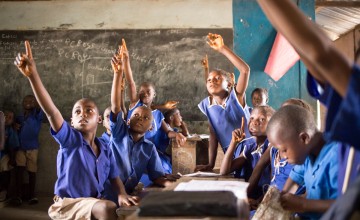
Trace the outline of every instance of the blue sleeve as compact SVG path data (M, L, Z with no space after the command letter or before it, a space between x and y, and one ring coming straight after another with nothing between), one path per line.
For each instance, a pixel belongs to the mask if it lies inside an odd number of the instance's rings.
M156 179L165 175L163 167L159 156L154 145L153 145L151 154L147 167L149 178L153 181Z
M289 177L290 178L296 183L300 186L303 185L304 185L304 173L305 169L304 165L294 165L294 166L291 171Z
M14 149L20 147L20 145L19 138L17 133L14 129L10 128L8 133L8 136L6 142L11 149Z
M36 110L36 115L35 116L37 120L41 122L43 119L44 113L42 109L41 108Z
M207 106L210 104L209 101L209 97L208 97L204 99L198 104L198 107L201 111L203 114L207 116L206 111Z
M50 130L52 135L56 141L60 144L60 148L72 148L81 146L83 138L80 132L73 130L65 120L64 120L62 125L59 131L57 132L56 132L51 128Z
M111 179L113 179L120 176L120 173L119 168L116 163L115 158L111 149L109 147L108 151L109 150L110 168L109 177Z
M122 139L126 133L127 129L127 125L123 118L123 112L120 112L118 113L116 118L114 118L114 113L110 112L110 128L113 140L115 141L120 140L118 141L122 141Z

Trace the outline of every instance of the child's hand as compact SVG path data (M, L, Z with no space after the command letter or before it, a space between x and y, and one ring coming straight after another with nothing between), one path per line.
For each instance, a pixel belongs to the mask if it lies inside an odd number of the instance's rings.
M207 54L201 61L202 66L206 69L209 69L208 58Z
M256 210L258 207L260 203L261 202L255 199L249 198L248 199L249 205L251 210Z
M304 209L304 205L306 202L306 198L299 196L294 195L290 193L284 193L282 192L280 196L280 202L282 207L286 210L292 211L295 212L300 212L300 213L305 211Z
M170 100L172 101L168 101L164 104L164 108L167 109L167 110L176 108L178 103L180 102L176 101Z
M183 146L185 143L187 139L184 135L180 133L176 133L176 138L175 136L176 140L176 141L179 146Z
M32 53L29 41L25 41L25 44L26 54L21 53L23 54L18 53L18 55L15 59L14 63L23 75L27 77L31 76L33 73L37 72L35 63L33 59Z
M168 180L173 182L180 178L181 176L177 174L165 174L165 178Z
M120 195L118 198L118 202L120 206L131 206L138 205L140 200L140 198L136 196L131 196L126 194L124 195Z
M197 165L194 171L194 172L201 171L211 171L214 169L208 164L206 165Z
M223 39L221 35L209 33L207 36L207 43L212 49L213 47L213 49L218 51L222 49L224 45Z
M115 74L116 73L122 73L123 69L123 46L120 46L119 49L118 53L116 53L113 57L111 61L112 68Z
M122 43L123 51L124 61L130 60L129 59L129 53L127 48L126 43L124 39L122 39Z
M244 117L242 117L241 127L239 129L235 129L232 133L232 137L231 142L235 143L236 144L240 143L244 138L245 140L245 136L244 127L245 126Z

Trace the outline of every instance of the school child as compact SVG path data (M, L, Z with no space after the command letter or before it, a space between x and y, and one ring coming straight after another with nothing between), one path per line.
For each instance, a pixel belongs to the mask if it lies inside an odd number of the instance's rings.
M207 37L210 47L226 56L235 66L240 72L238 82L235 87L232 83L232 79L231 74L219 69L210 72L206 83L209 96L198 104L199 109L207 116L210 125L209 154L209 163L205 165L198 165L195 170L212 170L215 164L217 153L218 144L219 142L225 154L231 140L231 132L234 130L239 128L243 117L245 120L245 124L247 125L248 119L250 115L248 107L246 103L245 93L248 83L250 72L250 67L239 57L224 44L223 39L220 35L210 33ZM247 137L250 136L247 126L245 126L244 130Z
M170 185L171 181L165 177L161 162L155 147L154 144L145 138L145 133L151 129L153 120L153 115L151 109L146 106L139 106L133 110L127 123L123 119L123 114L121 110L119 98L121 95L121 90L119 86L120 80L123 74L122 69L123 61L123 46L119 53L113 57L111 62L114 72L113 84L111 94L111 102L110 125L112 136L110 146L114 154L117 165L122 172L120 174L120 178L123 182L128 193L133 192L143 174L147 172L151 181L160 186Z
M252 91L251 95L251 99L253 108L259 106L263 105L267 105L269 100L268 93L267 89L263 88L256 88Z
M1 183L0 188L0 202L6 199L7 192L9 189L9 185L11 177L11 171L16 164L15 161L15 156L16 150L20 147L19 138L16 129L14 129L15 115L13 111L9 110L4 110L5 122L5 139L6 137L4 148L1 152L0 159L1 157L0 164L0 173L1 177L0 179Z
M253 191L257 186L263 172L268 166L271 166L271 177L270 186L275 186L281 192L288 178L289 174L293 167L293 164L288 163L287 159L285 157L282 152L278 150L275 146L270 146L261 157L254 169L249 180L249 185L247 189L247 192L251 206L255 209L260 202L260 200L257 201L250 198ZM311 112L313 112L309 104L304 101L296 98L292 98L285 101L281 106L292 105L297 105L303 107ZM304 190L301 187L296 194L302 194Z
M163 130L159 130L159 132L155 135L154 139L154 143L156 147L164 169L165 174L166 173L171 174L172 172L171 155L169 155L166 151L170 144L170 140L167 135ZM181 129L181 133L186 137L189 136L189 132L186 124L182 119L179 109L175 108L168 110L164 113L165 121L168 127L172 130L176 132L180 132L179 128Z
M252 137L244 139L244 126L240 129L235 129L232 134L232 138L228 149L221 164L220 174L227 174L235 171L235 178L242 178L248 181L257 163L268 148L269 144L266 134L266 129L268 122L274 113L274 110L269 106L259 106L254 108L250 116L248 127ZM263 172L259 182L251 194L251 197L256 199L260 197L266 189L265 187L270 183L270 168L268 165Z
M318 132L314 118L311 112L302 107L294 105L287 105L279 109L270 120L267 129L268 138L271 143L279 149L279 150L288 161L288 163L302 165L300 166L294 166L288 177L298 185L305 185L306 189L306 197L300 196L284 191L280 197L280 201L283 208L294 212L301 213L302 218L316 219L320 218L322 213L326 211L337 197L338 160L337 153L338 144L335 142L330 142L326 143L321 141L322 133Z
M360 133L359 94L358 90L360 81L359 76L360 68L340 52L319 28L313 23L289 0L280 2L273 0L268 1L264 0L258 0L261 7L274 27L289 41L298 53L301 59L310 71L310 73L317 82L327 88L327 92L326 105L328 109L327 113L326 126L324 134L326 140L334 140L343 142L352 146L354 150L360 150L360 142L357 136ZM355 209L355 206L344 206L343 199L335 204L333 209L331 209L324 219L337 218L339 215L342 220L346 215L351 216ZM360 187L354 187L350 194L345 193L348 200L360 198ZM358 176L358 181L355 183L360 183L360 177ZM311 81L311 77L309 77L307 82ZM315 88L316 84L309 88Z
M154 84L147 82L145 82L140 85L139 92L136 91L136 84L133 78L132 70L131 69L129 55L127 47L124 39L122 39L123 50L124 68L125 77L128 83L128 92L130 101L129 112L128 110L127 120L129 120L134 110L135 109L140 106L146 106L152 109L153 119L152 125L152 129L145 134L145 138L153 142L153 138L157 132L161 129L167 134L169 138L175 138L179 145L183 145L186 141L186 137L185 137L180 133L175 132L169 129L164 121L164 117L160 110L156 109L153 105L153 100L156 96ZM172 102L168 105L172 106L178 102ZM156 107L159 108L166 108L164 107Z
M17 197L11 202L15 205L22 205L22 199L23 177L25 169L28 171L29 181L29 204L35 204L39 202L35 195L36 176L37 168L37 163L39 143L38 138L40 130L43 117L43 113L34 96L32 95L28 95L24 97L22 105L23 105L23 113L16 118L16 122L19 129L20 148L16 151L16 183Z
M22 74L28 78L34 93L41 107L44 111L50 123L51 129L51 133L56 141L60 144L57 159L57 174L58 178L55 184L55 192L54 203L49 209L49 216L53 219L116 219L116 204L110 201L100 199L102 196L103 186L106 179L110 179L113 186L116 190L119 204L124 205L128 205L137 204L137 198L128 196L121 181L118 177L119 173L111 151L107 146L103 144L95 137L97 126L101 121L98 108L92 100L84 98L77 101L74 106L72 111L71 126L65 122L61 114L53 102L50 96L42 83L33 58L29 42L25 40L26 54L18 54L14 63Z
M99 138L99 140L106 144L109 144L111 135L110 125L110 121L109 116L110 118L111 107L107 107L104 111L103 115L103 119L102 121L104 126L106 130Z

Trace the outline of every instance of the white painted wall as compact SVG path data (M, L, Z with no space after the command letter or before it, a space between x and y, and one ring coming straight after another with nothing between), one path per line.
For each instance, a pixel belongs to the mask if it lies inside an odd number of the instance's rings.
M69 1L59 0L57 1L12 1L0 2L0 30L34 30L57 29L142 29L177 28L233 28L232 13L232 0L125 0Z

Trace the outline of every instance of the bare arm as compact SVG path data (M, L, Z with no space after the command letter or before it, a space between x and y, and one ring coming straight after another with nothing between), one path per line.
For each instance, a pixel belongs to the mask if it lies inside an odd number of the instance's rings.
M286 194L281 194L280 198L280 202L284 209L289 210L295 212L303 213L304 212L312 212L323 213L327 211L334 202L336 200L317 200L307 199L301 196L294 195L289 193L284 193Z
M240 103L243 107L245 106L244 95L245 97L245 92L247 88L250 75L250 69L249 65L224 44L223 39L220 35L210 33L208 36L208 44L214 49L218 51L228 58L231 63L238 69L240 73L236 87L237 97Z
M26 42L25 40L26 54L18 54L14 63L22 74L28 78L33 91L38 103L46 114L52 128L55 132L59 131L62 125L64 120L60 112L55 105L52 100L49 94L45 88L43 84L37 71L35 62L32 55L30 44L27 40Z
M125 105L125 85L126 81L124 75L122 75L121 88L121 101L120 99L121 107L121 111L122 111L124 115L124 119L128 118L127 117L127 109Z
M118 116L117 115L121 110L121 101L122 93L121 95L122 90L121 86L123 70L123 47L121 47L119 51L119 53L114 55L111 61L112 68L114 72L111 94L111 110L114 114L114 117Z
M185 137L190 135L187 125L183 120L180 127L181 128L181 132Z
M177 101L171 100L164 103L165 104L160 104L158 105L152 104L151 108L154 109L164 110L168 110L176 108L178 103L180 102Z
M5 139L5 118L4 113L0 111L0 150L3 150L4 149Z
M153 181L156 185L164 187L169 186L173 183L171 182L177 181L175 180L170 180L165 177L160 177L158 178Z
M282 190L282 192L286 193L290 193L295 194L295 193L299 187L299 185L295 182L289 177L288 177L286 181Z
M254 189L258 184L262 174L266 167L271 164L271 159L270 155L271 147L268 147L266 151L264 153L260 158L260 159L256 165L249 179L249 184L247 189L247 193L248 195L251 194Z
M206 85L207 81L209 73L209 68L208 57L206 54L205 56L201 61L201 63L204 69L204 75L205 83Z
M295 4L288 0L281 1L275 0L257 0L260 6L272 24L289 42L296 50L299 54L302 60L307 61L304 63L312 64L312 66L316 67L317 71L312 73L317 80L324 80L332 85L337 92L344 97L351 74L351 61L348 59L337 50L323 32L300 11Z
M139 199L140 201L139 197L135 196L130 196L126 193L125 188L122 182L119 177L117 177L115 178L110 180L112 186L118 194L118 202L120 206L124 206L123 205L127 206L138 205Z
M179 133L176 132L171 130L167 125L164 120L162 120L161 129L166 133L167 133L168 138L175 138L177 143L179 146L183 146L184 145L186 141L186 137L183 134Z
M126 81L128 82L128 94L130 101L130 108L132 108L138 100L138 97L136 89L136 84L133 78L132 70L131 70L129 53L127 48L126 43L124 39L122 39L123 52L124 56L124 69Z

